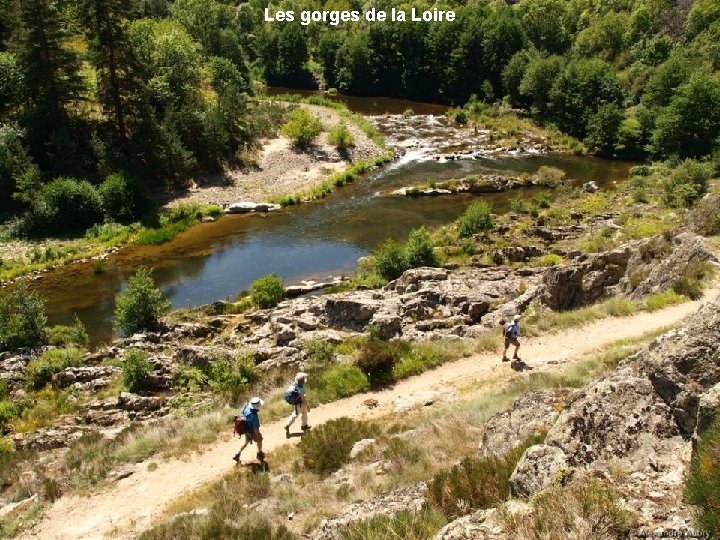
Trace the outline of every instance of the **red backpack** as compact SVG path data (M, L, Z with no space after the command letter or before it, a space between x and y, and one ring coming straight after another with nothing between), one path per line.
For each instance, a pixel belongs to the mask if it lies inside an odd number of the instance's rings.
M234 416L234 433L238 435L238 436L242 436L246 433L247 423L245 416L241 414Z

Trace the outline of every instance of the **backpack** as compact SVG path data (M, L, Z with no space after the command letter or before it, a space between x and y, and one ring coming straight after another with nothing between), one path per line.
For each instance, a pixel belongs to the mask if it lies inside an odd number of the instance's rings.
M249 432L248 424L246 416L243 412L246 409L247 405L246 403L241 409L239 414L234 417L234 433L239 436L243 436Z
M285 393L285 400L288 404L292 405L296 405L300 404L302 400L300 394L298 390L297 385L293 385L287 389Z
M514 333L515 323L510 322L506 325L504 329L504 337L510 339L515 338Z
M234 433L240 436L244 435L246 433L247 425L247 421L244 415L236 415L234 418Z

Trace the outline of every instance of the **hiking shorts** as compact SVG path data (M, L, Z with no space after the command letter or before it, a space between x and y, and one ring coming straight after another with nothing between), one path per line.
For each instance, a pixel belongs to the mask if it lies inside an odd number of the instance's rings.
M505 337L505 348L511 347L509 346L511 345L516 346L520 346L520 344L518 338L509 337Z

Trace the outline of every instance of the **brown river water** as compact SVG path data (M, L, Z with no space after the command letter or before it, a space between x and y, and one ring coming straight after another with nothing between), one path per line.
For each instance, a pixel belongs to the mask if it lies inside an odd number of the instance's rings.
M524 172L533 173L542 165L558 167L578 183L593 180L603 187L625 178L631 164L588 157L553 154L475 155L473 159L435 160L432 155L449 150L458 151L457 142L445 143L453 138L442 117L446 107L385 98L358 98L341 96L337 98L354 111L376 116L375 121L386 133L388 143L405 151L404 155L392 164L341 189L322 200L264 215L226 216L213 223L199 224L161 246L128 246L104 261L104 274L94 274L92 262L73 264L48 273L33 286L48 298L47 308L51 323L68 323L77 315L87 327L94 344L113 338L112 321L115 295L125 287L127 277L140 265L153 266L156 282L175 308L195 306L235 296L263 274L277 273L290 285L301 280L353 273L358 257L366 255L379 243L388 237L403 240L412 228L424 225L432 228L454 220L477 195L417 198L388 195L393 189L434 179L456 178L476 173L516 174ZM507 211L509 201L515 197L530 198L532 191L517 191L513 193L482 195L497 213ZM398 115L412 107L414 116L388 118L382 115Z

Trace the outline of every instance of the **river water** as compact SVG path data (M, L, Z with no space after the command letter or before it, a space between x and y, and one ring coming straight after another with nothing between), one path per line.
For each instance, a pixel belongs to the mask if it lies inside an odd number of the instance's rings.
M403 124L402 134L393 138L393 133L386 133L389 144L410 149L396 162L337 191L324 200L286 209L265 215L226 216L213 223L199 224L162 246L129 246L104 261L104 273L94 274L92 262L73 264L46 274L34 287L48 298L47 310L51 323L69 323L76 314L87 327L93 344L112 338L112 318L115 295L124 288L128 276L140 265L153 266L156 282L175 308L195 306L220 299L233 298L261 275L277 273L289 284L305 279L353 273L358 258L365 255L386 238L405 239L410 230L421 225L435 227L454 220L477 195L413 198L389 195L393 189L434 179L458 178L475 173L534 173L542 165L557 166L578 182L593 180L604 186L625 178L630 164L569 155L490 155L451 161L432 159L442 137L441 117L444 107L383 98L342 98L353 110L371 115L398 114L411 107L417 116L396 117L394 122ZM518 191L510 194L482 195L499 212L506 211L511 198L532 196L530 191ZM378 123L387 127L387 118L378 117Z

